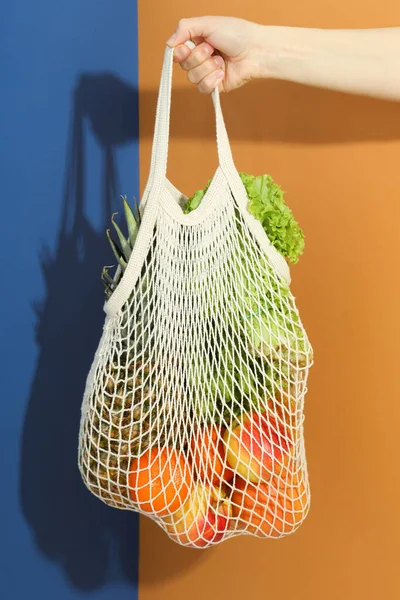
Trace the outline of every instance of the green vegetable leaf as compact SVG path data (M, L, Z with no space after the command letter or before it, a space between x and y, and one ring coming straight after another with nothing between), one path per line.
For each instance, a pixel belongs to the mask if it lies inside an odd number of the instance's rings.
M203 199L210 185L211 181L211 179L207 184L205 188L203 190L199 190L194 193L192 197L187 200L184 206L184 213L187 214L198 208L198 207Z
M107 230L106 233L112 249L114 254L116 257L119 263L125 270L127 263L123 254L118 246L111 236L110 231L111 230Z
M260 221L268 237L277 250L292 263L297 263L304 249L304 235L298 224L294 218L292 212L285 202L283 190L274 182L271 176L267 175L258 176L254 177L242 172L240 175L247 192L249 200L248 208L250 213Z
M290 262L297 263L304 250L304 236L289 207L285 203L283 190L273 180L269 175L254 176L244 173L239 173L249 199L248 209L251 214L260 221L269 239L276 249ZM185 215L198 208L210 184L209 181L204 190L199 190L190 198L186 202L184 208Z
M119 239L121 246L123 255L126 261L127 263L128 261L132 250L128 241L124 236L122 232L116 222L114 218L118 213L114 213L111 218L112 224L113 224Z
M125 215L128 228L128 231L130 247L133 248L138 232L140 224L140 218L135 216L127 200L126 196L121 197L123 200ZM138 213L138 206L137 211Z

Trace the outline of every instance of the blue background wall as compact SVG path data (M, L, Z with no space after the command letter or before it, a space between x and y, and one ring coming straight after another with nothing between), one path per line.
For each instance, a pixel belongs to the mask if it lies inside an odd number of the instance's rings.
M136 516L106 507L86 490L77 471L77 440L81 400L86 376L101 332L103 292L100 276L102 265L113 262L103 234L112 210L118 206L119 194L138 195L137 88L137 26L136 3L131 0L36 0L5 0L2 4L0 28L1 82L0 144L2 287L1 301L2 379L0 434L1 495L0 594L1 600L20 600L30 597L57 600L88 598L121 600L137 598L138 533Z

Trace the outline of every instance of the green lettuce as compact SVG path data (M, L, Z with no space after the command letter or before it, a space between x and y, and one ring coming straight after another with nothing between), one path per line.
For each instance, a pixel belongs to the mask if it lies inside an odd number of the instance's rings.
M274 397L276 390L288 389L295 383L298 367L305 366L312 358L312 349L304 333L287 283L272 272L266 257L258 266L259 281L255 284L252 276L240 262L233 268L231 285L234 290L240 280L243 293L225 306L214 306L214 315L224 310L232 314L232 322L239 323L236 328L221 332L216 319L210 314L209 332L217 331L224 337L226 345L220 354L202 362L203 368L193 376L194 402L197 414L213 422L229 423L233 416L239 417L243 410L261 410L267 399L260 397L266 388L270 397ZM254 176L244 173L239 173L248 197L248 210L262 225L270 241L289 263L297 263L304 249L304 235L284 199L284 193L269 175ZM184 213L189 213L198 208L209 186L209 181L205 189L196 191L184 204ZM260 300L260 285L264 291Z
M295 219L290 208L285 204L284 193L279 185L275 183L270 175L253 176L245 173L239 173L249 199L248 210L254 217L260 221L270 241L281 254L291 263L297 263L304 249L304 234ZM203 190L196 191L194 195L185 202L184 209L186 214L198 208L209 186L210 181Z

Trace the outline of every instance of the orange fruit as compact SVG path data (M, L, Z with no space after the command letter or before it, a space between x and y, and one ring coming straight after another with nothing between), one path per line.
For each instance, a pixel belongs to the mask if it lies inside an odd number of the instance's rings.
M282 480L275 479L273 482L275 489L278 489L278 501L284 512L286 525L288 526L292 525L293 527L301 523L305 518L308 512L309 507L309 503L307 491L304 483L300 478L298 473L294 474L288 473L287 477Z
M277 504L276 494L269 495L269 485L262 483L256 485L238 477L235 481L235 488L232 497L232 509L233 515L241 521L246 531L259 536L278 537L282 532L278 529L274 528L275 514L276 512L282 524L282 511Z
M233 473L228 464L225 457L225 445L223 439L224 430L219 428L215 425L207 425L198 429L191 439L191 457L196 469L196 472L200 480L205 483L216 486L223 481L228 482L233 478Z
M232 507L233 515L243 523L245 530L258 536L277 537L281 535L290 533L306 517L308 506L304 483L296 479L292 485L281 486L262 483L256 485L237 477L232 498Z
M191 483L191 471L190 466L183 452L167 447L159 448L154 447L149 449L144 453L132 461L128 478L131 497L141 511L161 516L173 513L183 505L188 496Z

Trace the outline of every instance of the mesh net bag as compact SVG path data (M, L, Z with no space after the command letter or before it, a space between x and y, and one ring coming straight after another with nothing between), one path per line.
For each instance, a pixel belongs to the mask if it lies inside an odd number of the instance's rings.
M120 281L105 305L106 318L103 333L88 377L82 407L79 447L79 467L85 484L98 498L114 508L133 510L154 519L173 540L184 546L204 548L242 533L275 539L295 531L307 516L310 500L303 429L308 370L312 363L312 350L289 287L290 279L288 264L271 243L261 225L247 210L248 197L234 164L221 111L218 90L212 96L215 109L219 165L199 207L188 215L181 210L185 197L166 179L173 53L166 49L160 85L150 175L140 206L141 224L130 259Z

